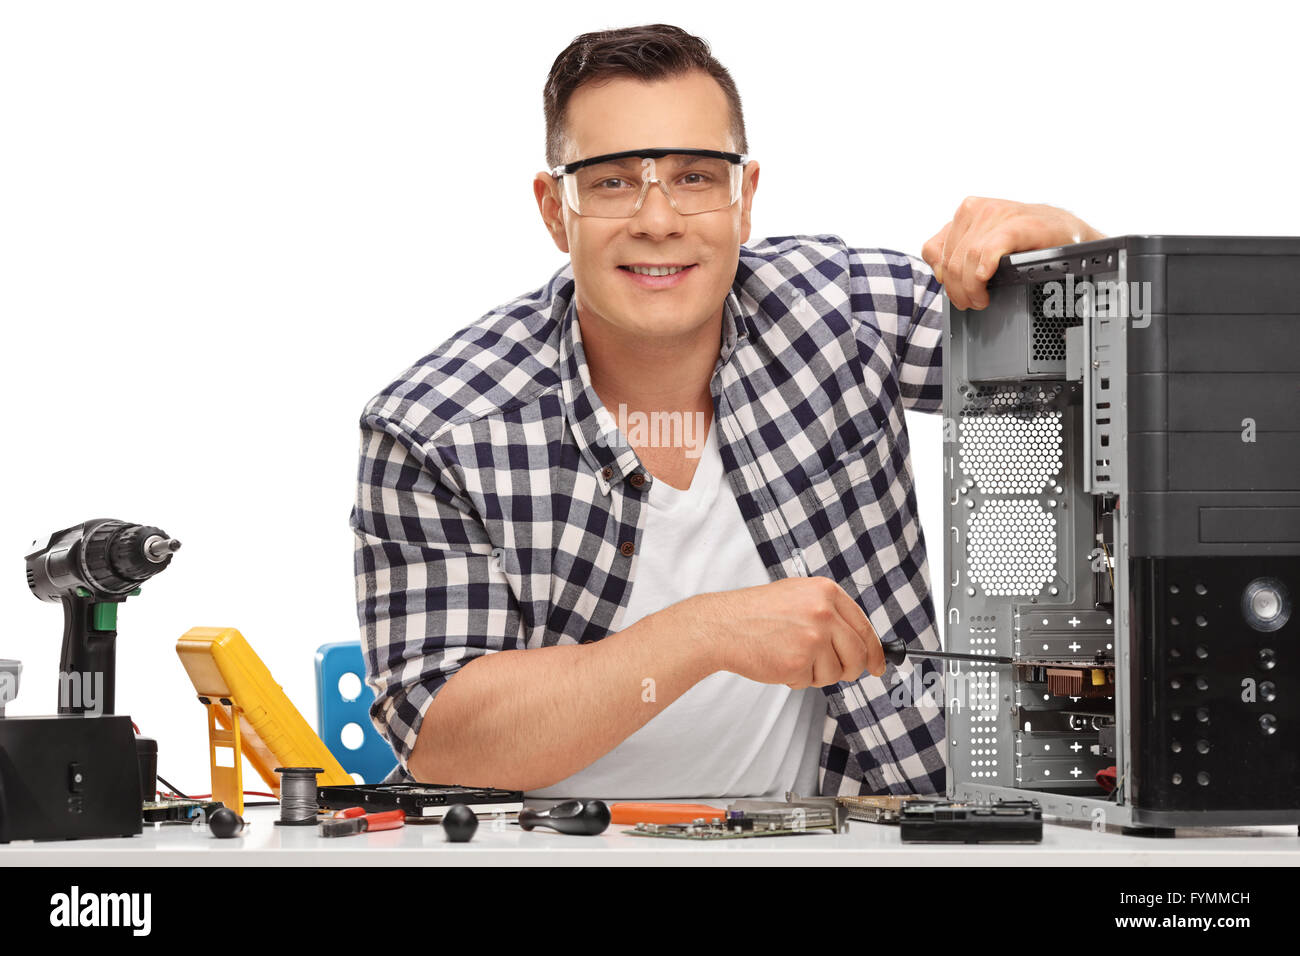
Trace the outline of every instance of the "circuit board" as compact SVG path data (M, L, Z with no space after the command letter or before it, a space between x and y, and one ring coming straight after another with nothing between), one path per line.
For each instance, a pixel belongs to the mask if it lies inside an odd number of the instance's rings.
M642 823L622 832L630 835L690 840L728 840L758 837L795 836L818 832L838 832L839 826L834 809L796 807L791 809L754 811L728 810L725 817L701 818L689 823L658 824Z
M163 799L142 803L142 817L144 823L189 823L197 816L202 816L205 820L214 811L225 806L221 801L182 799Z
M903 808L912 802L926 799L913 795L891 796L869 796L850 796L837 798L837 802L847 809L849 819L872 823L895 824L900 822Z
M794 792L786 792L787 803L792 805L838 807L842 809L847 819L878 824L896 824L900 822L903 807L913 802L936 801L940 797L924 795L873 795L822 797L804 797Z

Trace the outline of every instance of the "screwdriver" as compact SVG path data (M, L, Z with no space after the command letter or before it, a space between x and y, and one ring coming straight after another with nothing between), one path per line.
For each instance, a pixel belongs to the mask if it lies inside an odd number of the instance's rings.
M911 656L948 660L967 661L981 663L1006 664L1015 663L1012 657L951 652L931 651L914 649L910 651ZM900 666L906 659L909 653L904 639L896 637L886 641L881 642L887 662Z
M634 802L620 802L610 805L611 823L634 825L638 823L670 824L675 823L691 823L698 819L726 819L726 809L708 805L692 803Z
M525 808L519 811L517 818L518 825L527 832L538 826L550 828L560 833L576 835L596 835L602 833L609 825L611 818L609 807L601 800L570 800L540 811L532 808Z

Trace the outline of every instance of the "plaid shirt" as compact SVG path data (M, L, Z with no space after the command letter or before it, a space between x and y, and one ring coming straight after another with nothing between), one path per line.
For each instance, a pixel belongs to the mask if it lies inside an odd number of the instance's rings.
M495 309L412 366L368 403L362 415L358 495L353 512L357 604L369 684L377 694L370 714L400 759L392 779L403 779L424 712L445 682L470 660L495 651L598 640L618 630L637 570L643 504L651 481L591 386L575 309L572 267L568 263L541 288ZM725 301L720 354L711 381L721 458L754 543L772 578L803 574L829 575L859 602L880 637L902 636L911 647L939 650L924 541L917 515L904 408L938 412L942 401L941 288L923 260L890 250L850 248L836 235L771 238L741 249L735 281ZM821 794L943 792L945 781L941 700L900 690L930 688L939 674L930 660L909 661L882 676L828 686L819 786Z

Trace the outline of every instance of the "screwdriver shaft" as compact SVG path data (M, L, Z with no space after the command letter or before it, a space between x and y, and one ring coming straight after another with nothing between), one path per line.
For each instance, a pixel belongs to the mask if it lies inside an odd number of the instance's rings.
M908 655L919 657L997 664L1014 664L1014 659L1010 657L924 650L908 648L902 637L895 637L881 643L886 660L896 666L900 666Z
M937 652L918 650L909 650L909 655L915 657L925 657L949 660L968 661L983 663L1010 664L1015 662L1011 657L988 655L969 654L956 652Z

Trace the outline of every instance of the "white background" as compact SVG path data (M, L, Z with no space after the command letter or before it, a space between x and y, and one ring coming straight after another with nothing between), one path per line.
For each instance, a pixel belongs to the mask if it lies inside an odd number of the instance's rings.
M313 648L358 637L348 520L357 469L357 420L364 403L402 370L492 307L538 286L564 263L537 216L530 180L544 166L541 88L554 57L579 32L660 19L706 37L741 89L751 152L762 164L753 236L833 232L856 244L917 253L968 194L1063 205L1107 233L1300 234L1296 178L1294 13L1283 5L783 3L285 3L0 3L0 295L7 430L0 560L0 656L24 661L24 681L11 715L54 712L62 608L36 601L23 582L22 557L56 530L99 516L159 525L185 543L171 567L119 610L118 706L160 743L160 772L190 792L208 790L204 715L173 646L193 625L237 626L314 726ZM933 579L942 567L938 416L908 416Z

